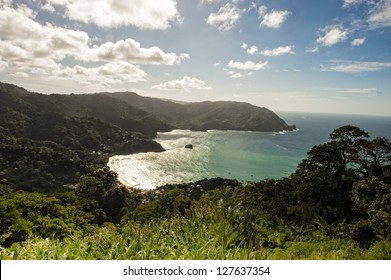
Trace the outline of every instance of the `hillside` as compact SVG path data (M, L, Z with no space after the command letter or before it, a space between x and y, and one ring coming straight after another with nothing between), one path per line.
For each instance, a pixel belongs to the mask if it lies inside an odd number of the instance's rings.
M213 102L209 101L193 103L184 103L182 104L166 100L162 100L157 98L143 97L131 92L118 92L116 93L103 93L103 95L109 96L118 99L148 112L162 120L169 123L176 128L198 130L202 131L212 129L251 131L255 131L276 132L286 130L292 130L296 127L288 124L273 112L265 108L254 106L248 103L239 102L223 101Z
M64 185L73 184L78 181L80 176L106 164L108 157L113 154L124 154L151 151L163 151L162 147L149 139L155 135L157 130L169 129L168 125L161 123L149 114L139 109L130 106L109 97L72 95L66 96L37 94L29 92L22 88L13 85L0 83L0 182L5 182L17 188L32 190L49 190L62 189Z

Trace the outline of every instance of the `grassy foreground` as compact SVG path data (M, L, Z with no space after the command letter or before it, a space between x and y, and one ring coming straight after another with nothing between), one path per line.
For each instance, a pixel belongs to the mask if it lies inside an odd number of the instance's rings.
M272 231L265 220L259 220L250 223L244 220L238 221L238 214L242 214L239 209L225 208L221 204L196 207L189 217L176 216L169 219L143 224L133 221L123 225L116 225L108 223L100 227L93 228L90 233L81 238L77 236L70 236L62 240L49 238L31 237L26 241L14 244L9 248L1 248L0 256L2 260L12 259L17 260L25 259L32 260L125 260L139 259L149 260L170 259L174 260L181 259L210 259L231 259L235 260L256 259L391 259L391 243L385 240L376 242L369 248L365 249L349 238L327 236L321 227L310 230L291 224L282 223ZM250 236L245 237L249 226L252 232Z

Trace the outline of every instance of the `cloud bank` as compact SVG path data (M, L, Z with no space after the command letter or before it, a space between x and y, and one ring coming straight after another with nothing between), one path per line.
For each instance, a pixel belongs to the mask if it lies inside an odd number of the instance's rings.
M179 80L180 79L165 82L151 87L153 89L171 91L177 91L188 92L192 90L212 90L212 87L206 85L206 83L202 80L192 77L184 76L183 78Z

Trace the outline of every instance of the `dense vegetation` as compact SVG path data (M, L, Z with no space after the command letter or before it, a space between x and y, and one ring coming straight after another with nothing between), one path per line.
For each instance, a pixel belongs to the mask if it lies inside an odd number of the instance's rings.
M185 184L165 186L148 192L123 187L117 180L116 174L106 168L100 168L80 178L75 190L63 193L40 194L13 190L3 182L0 191L0 259L391 259L391 143L385 138L370 139L366 132L354 126L342 126L331 133L329 142L313 147L308 153L308 157L299 164L297 170L288 177L277 180L270 179L252 183L241 184L234 180L214 179Z
M15 85L0 83L0 178L13 187L22 190L46 192L59 191L74 187L81 175L85 175L106 164L110 155L152 151L158 152L164 149L156 142L152 141L158 131L169 131L175 128L260 130L277 131L292 128L271 111L248 104L229 102L214 102L187 104L179 104L152 98L142 97L132 93L92 94L86 95L62 95L58 94L46 95L30 92ZM178 123L178 119L184 119L185 123Z
M152 118L147 114L141 115L138 123L129 117L131 109L123 107L121 103L115 104L99 98L93 100L88 96L68 96L64 98L58 94L50 96L28 92L21 88L11 85L0 83L0 177L13 187L26 190L51 191L64 189L64 186L75 184L80 176L106 164L109 155L123 153L131 153L143 151L162 151L161 146L144 135L145 130L152 130L151 125L144 120ZM128 131L115 124L116 114L122 114L123 127L129 127ZM111 110L110 104L119 108L117 111ZM142 123L146 123L143 130L138 130ZM94 115L102 112L101 120ZM104 118L111 118L112 122L107 122ZM110 112L113 116L107 116ZM130 129L133 124L134 128Z

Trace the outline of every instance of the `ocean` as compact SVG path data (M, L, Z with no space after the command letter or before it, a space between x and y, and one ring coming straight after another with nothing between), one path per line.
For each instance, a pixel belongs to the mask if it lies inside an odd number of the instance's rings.
M113 156L109 159L108 166L117 173L121 182L126 185L143 189L150 189L170 183L181 183L216 177L236 179L243 182L250 181L257 181L268 178L281 178L294 172L297 166L306 156L311 147L328 141L328 136L334 129L344 125L354 125L368 132L372 138L379 137L385 137L391 140L391 117L341 115L310 113L298 113L278 112L277 114L289 124L297 125L298 131L286 131L278 133L264 132L223 131L213 130L202 132L183 130L175 130L170 132L158 133L157 140L166 151L161 153L141 153L130 155ZM193 149L184 148L188 144L193 144Z

